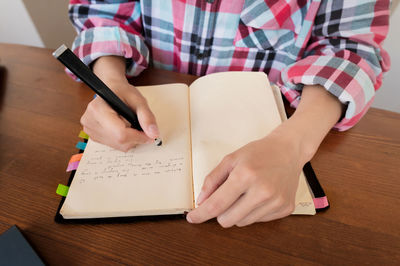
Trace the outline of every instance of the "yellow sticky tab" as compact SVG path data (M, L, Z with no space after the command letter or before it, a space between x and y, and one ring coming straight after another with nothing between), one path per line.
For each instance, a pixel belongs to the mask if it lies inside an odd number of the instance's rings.
M81 130L79 134L79 137L85 139L89 139L89 137L85 132Z
M69 189L69 187L61 184L59 184L56 191L57 194L65 197L67 196Z

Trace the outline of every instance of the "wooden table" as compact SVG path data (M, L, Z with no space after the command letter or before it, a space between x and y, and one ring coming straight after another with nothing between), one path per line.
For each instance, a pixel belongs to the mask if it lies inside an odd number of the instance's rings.
M85 85L75 82L66 75L61 64L51 57L51 50L14 45L0 44L0 234L12 225L17 224L45 262L52 265L99 264L261 264L364 264L386 265L400 263L400 114L375 109L371 109L358 125L346 132L331 132L322 144L312 163L331 203L331 209L315 216L293 216L277 221L256 224L243 228L222 229L215 220L199 225L192 225L183 220L152 221L120 224L78 225L56 224L53 219L61 197L54 192L59 183L66 184L69 175L65 171L69 157L77 151L75 147L81 127L79 121L80 117L93 94ZM159 70L146 71L135 81L135 85L144 85L177 82L191 83L196 77Z

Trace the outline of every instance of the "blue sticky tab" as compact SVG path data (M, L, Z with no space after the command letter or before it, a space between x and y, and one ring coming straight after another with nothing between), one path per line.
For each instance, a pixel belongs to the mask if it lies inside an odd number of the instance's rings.
M78 142L76 146L76 148L81 149L79 150L84 150L86 147L87 143L82 142Z

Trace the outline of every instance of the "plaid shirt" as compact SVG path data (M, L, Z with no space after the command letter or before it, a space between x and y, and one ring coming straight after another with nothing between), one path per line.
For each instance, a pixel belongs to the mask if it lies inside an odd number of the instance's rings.
M389 0L247 0L143 0L139 1L119 0L70 0L69 11L70 18L78 33L73 45L73 51L88 65L97 58L106 55L124 56L127 60L127 76L135 76L151 64L155 67L189 74L200 75L223 71L262 71L267 73L271 81L279 86L283 94L294 108L300 100L302 86L307 85L320 84L347 106L345 114L335 127L340 130L345 130L353 126L365 113L373 101L375 92L381 85L383 72L388 71L390 63L388 55L381 47L388 30L389 12Z

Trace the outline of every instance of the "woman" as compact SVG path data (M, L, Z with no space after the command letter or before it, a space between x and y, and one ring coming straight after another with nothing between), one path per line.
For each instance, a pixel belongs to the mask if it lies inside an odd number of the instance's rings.
M371 105L375 91L381 86L382 74L389 69L389 57L381 47L388 30L389 10L390 1L322 0L275 1L252 0L186 0L96 1L70 0L70 17L78 33L73 46L74 52L118 95L136 112L144 132L140 132L131 128L98 96L88 106L81 119L84 130L92 139L120 150L126 151L139 144L150 141L159 136L156 120L145 100L133 85L129 84L126 77L135 76L151 64L155 67L196 75L225 71L265 71L272 82L278 85L286 98L296 110L294 114L271 133L258 141L250 143L229 155L206 177L198 202L200 206L187 215L187 220L192 223L200 223L215 217L223 227L242 226L257 222L278 219L289 215L293 210L299 174L305 163L311 159L331 127L344 131L355 125Z

